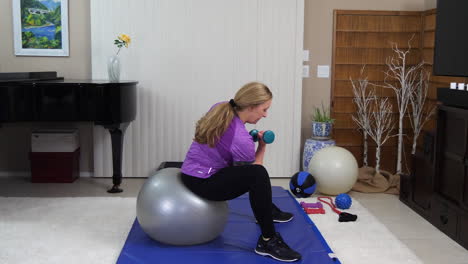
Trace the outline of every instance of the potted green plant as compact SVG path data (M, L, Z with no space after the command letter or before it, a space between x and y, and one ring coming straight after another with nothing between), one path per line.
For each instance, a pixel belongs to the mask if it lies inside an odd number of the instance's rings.
M332 119L330 114L330 110L329 108L325 108L323 104L322 104L321 108L317 107L315 107L312 117L312 136L313 138L322 139L326 139L330 138L330 135L333 127L334 119Z

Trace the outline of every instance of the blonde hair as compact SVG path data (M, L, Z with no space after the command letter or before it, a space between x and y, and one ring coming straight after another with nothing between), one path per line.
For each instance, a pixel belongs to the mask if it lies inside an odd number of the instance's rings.
M211 147L214 147L227 129L237 112L252 106L256 106L264 103L272 99L272 94L269 88L264 84L257 82L252 82L246 84L238 90L233 100L236 106L232 106L229 102L221 103L217 105L196 122L195 141L201 144L207 144Z

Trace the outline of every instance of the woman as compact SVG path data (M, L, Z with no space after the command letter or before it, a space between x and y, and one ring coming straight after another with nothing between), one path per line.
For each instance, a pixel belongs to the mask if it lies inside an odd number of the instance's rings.
M258 82L252 82L243 86L230 101L216 104L197 122L194 140L187 154L182 167L182 180L187 187L196 194L206 199L218 201L231 200L249 191L250 204L262 233L258 240L255 252L261 255L269 256L278 260L291 262L300 259L301 255L289 247L275 230L273 222L288 222L293 218L293 214L280 211L272 202L271 184L267 170L263 166L263 161L267 145L260 139L256 150L252 137L246 129L245 123L256 124L261 118L265 118L272 101L272 94L268 87ZM263 131L260 131L259 137L263 137Z

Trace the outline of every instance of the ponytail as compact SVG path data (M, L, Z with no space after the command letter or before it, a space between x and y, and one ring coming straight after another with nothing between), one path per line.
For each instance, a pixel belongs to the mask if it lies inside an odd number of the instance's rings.
M195 141L201 144L207 144L211 147L214 147L224 132L226 131L235 115L235 112L232 106L228 102L219 104L212 109L201 118L196 124Z
M207 144L211 147L215 146L221 137L228 128L237 111L241 111L249 107L256 106L272 99L272 93L266 85L258 82L252 82L246 84L236 93L235 97L228 102L218 104L201 118L196 124L195 136L194 140L201 144Z

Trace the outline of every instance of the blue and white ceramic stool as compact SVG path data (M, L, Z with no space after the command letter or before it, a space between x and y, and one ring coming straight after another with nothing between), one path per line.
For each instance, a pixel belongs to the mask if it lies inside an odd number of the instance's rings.
M303 157L303 164L302 162L303 167L303 171L308 171L308 169L309 163L313 155L319 150L323 148L336 145L335 141L333 139L323 140L311 139L307 139L304 146Z

